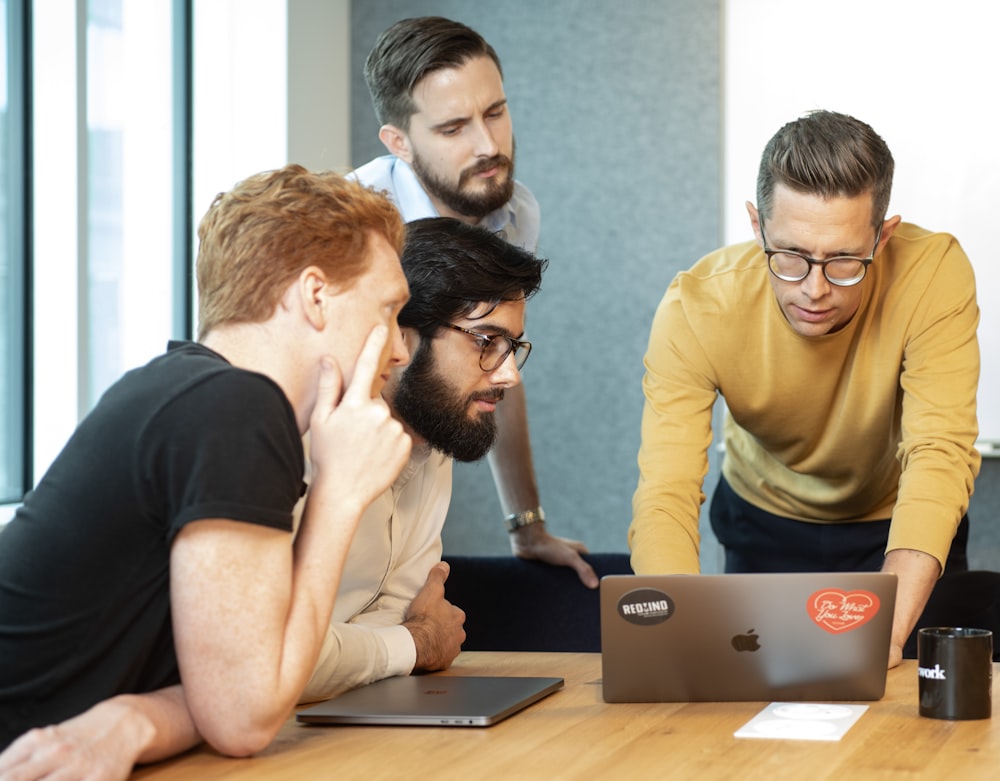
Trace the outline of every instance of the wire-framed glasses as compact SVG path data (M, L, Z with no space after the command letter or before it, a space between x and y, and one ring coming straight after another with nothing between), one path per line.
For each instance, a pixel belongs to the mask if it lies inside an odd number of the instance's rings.
M850 256L837 256L821 260L815 259L798 252L790 250L768 248L762 218L759 225L770 272L779 279L789 282L802 281L808 276L813 265L819 265L827 281L836 286L847 287L860 283L866 274L867 268L872 262L881 237L882 225L879 226L872 250L868 257L862 258Z
M500 367L513 351L515 365L518 370L522 368L530 353L532 346L531 342L515 339L507 335L499 334L492 335L475 331L443 321L439 321L441 325L466 334L476 339L481 348L479 359L479 366L485 372L491 372Z

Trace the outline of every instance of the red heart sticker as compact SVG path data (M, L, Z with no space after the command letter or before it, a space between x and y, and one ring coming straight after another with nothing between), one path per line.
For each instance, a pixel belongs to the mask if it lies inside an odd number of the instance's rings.
M856 629L871 620L879 612L880 602L876 594L866 591L857 591L847 592L833 587L813 593L807 601L807 610L815 622L822 628L831 633L838 633Z

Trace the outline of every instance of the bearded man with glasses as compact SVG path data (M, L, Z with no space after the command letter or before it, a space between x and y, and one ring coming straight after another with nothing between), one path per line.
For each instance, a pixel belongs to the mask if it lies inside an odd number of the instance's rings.
M635 572L698 573L698 523L715 400L721 395L726 405L722 474L710 507L711 526L725 550L726 572L883 570L897 574L898 586L889 661L895 667L941 573L967 570L968 504L978 470L976 398L979 372L978 311L972 267L954 236L926 230L887 215L894 164L886 143L866 124L843 114L819 110L783 126L764 148L757 183L757 205L746 203L756 241L722 248L675 277L656 313L646 354L640 471L629 538Z
M411 295L398 317L403 340L410 356L409 364L393 367L382 394L391 411L414 443L409 462L395 483L372 503L361 520L349 552L319 662L303 696L303 701L329 698L355 686L398 675L446 669L458 654L465 639L464 612L445 597L449 565L441 560L443 528L451 496L453 461L472 462L485 457L497 438L497 412L507 393L521 383L520 372L532 348L523 338L526 302L539 289L546 262L484 229L449 218L435 217L408 222L401 262Z

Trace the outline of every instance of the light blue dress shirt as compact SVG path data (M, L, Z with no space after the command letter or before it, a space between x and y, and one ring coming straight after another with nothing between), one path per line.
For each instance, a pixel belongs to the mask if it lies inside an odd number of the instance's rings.
M430 217L440 216L409 164L393 155L383 155L356 169L351 175L363 184L385 192L400 211L405 222ZM534 253L537 248L540 229L540 211L538 203L530 191L519 182L515 181L514 194L508 203L485 216L478 224L499 235L510 243Z

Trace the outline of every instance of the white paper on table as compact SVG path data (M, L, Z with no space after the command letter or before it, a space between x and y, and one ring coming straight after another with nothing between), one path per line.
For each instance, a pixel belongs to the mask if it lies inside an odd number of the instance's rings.
M867 705L815 703L788 703L776 702L770 704L734 733L734 737L804 740L815 740L834 741L839 740L867 709Z

